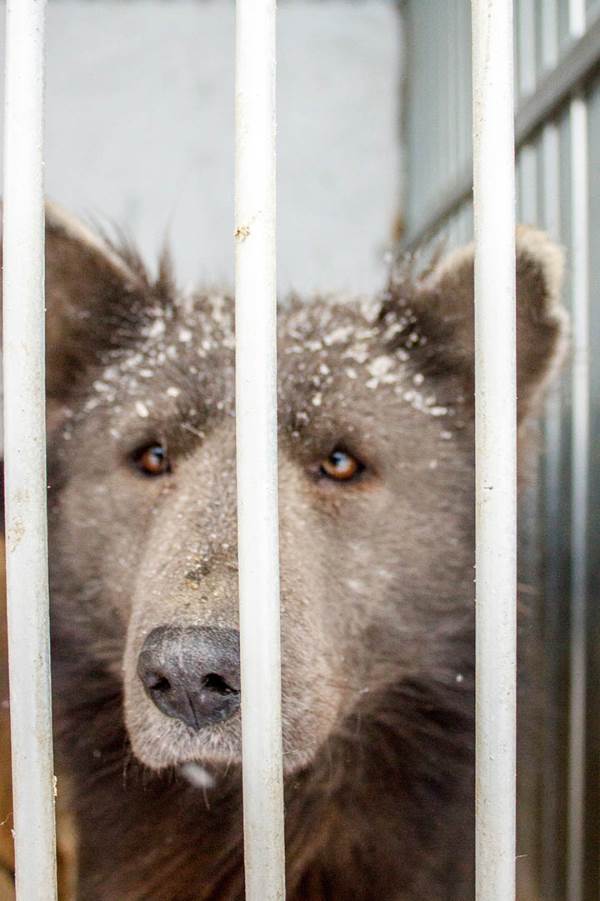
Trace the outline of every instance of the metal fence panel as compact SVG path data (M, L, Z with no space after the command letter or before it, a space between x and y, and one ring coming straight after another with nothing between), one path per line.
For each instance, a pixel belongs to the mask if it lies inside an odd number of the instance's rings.
M537 0L533 10L530 0L517 0L516 35L519 99L516 120L519 219L543 226L566 247L568 264L564 301L572 317L574 351L561 381L552 389L543 426L545 442L538 499L527 500L540 522L544 604L541 608L547 712L539 747L542 763L538 775L537 847L518 848L538 863L544 901L598 901L600 857L600 731L597 712L600 663L600 592L597 532L600 522L600 501L598 472L600 439L599 388L595 349L600 338L596 298L600 287L598 268L600 139L597 67L600 63L600 3L577 0ZM419 145L408 140L406 246L413 246L425 237L433 243L444 235L452 245L469 239L470 183L468 151L464 151L451 178L446 172L429 167L421 148L441 140L434 118L435 100L425 98L420 82L427 56L450 54L448 34L442 20L417 15L418 0L406 0L410 48L406 123L419 119ZM458 80L454 105L470 91L470 78L463 73ZM450 142L465 130L458 116L448 137Z

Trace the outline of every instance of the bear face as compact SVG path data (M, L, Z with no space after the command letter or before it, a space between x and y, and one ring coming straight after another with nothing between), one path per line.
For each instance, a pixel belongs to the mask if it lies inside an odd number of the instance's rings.
M369 323L357 309L319 303L293 306L282 316L280 352L280 502L284 760L288 770L305 765L352 708L389 684L437 668L441 679L455 684L457 663L431 641L435 633L451 633L472 608L472 431L459 382L440 385L422 374L407 350L387 348L380 323ZM175 307L169 320L161 307L144 331L151 333L92 369L81 399L52 442L52 459L63 474L54 529L60 561L69 571L69 615L95 627L89 650L105 647L97 663L124 678L125 716L134 755L155 769L194 760L209 763L240 761L240 715L200 731L164 714L147 696L138 673L138 659L147 635L161 626L238 629L235 467L234 371L231 303L210 297L181 319ZM140 456L148 451L165 456L157 473L140 469ZM210 328L217 302L224 330ZM68 601L60 599L61 617Z

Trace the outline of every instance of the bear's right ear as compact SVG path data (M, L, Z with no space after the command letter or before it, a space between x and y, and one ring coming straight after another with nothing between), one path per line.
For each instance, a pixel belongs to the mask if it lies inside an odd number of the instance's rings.
M474 394L474 248L472 244L452 253L434 265L421 279L393 284L381 312L382 321L389 329L397 346L411 348L421 371L442 378L452 376L461 380L464 394L470 400ZM516 321L518 393L518 416L520 421L538 410L544 389L564 355L566 345L567 317L560 303L564 259L562 249L536 228L520 226L516 235L516 288L517 298Z
M139 333L139 324L148 305L147 297L151 287L140 263L132 256L130 261L81 223L54 204L46 204L46 364L47 394L50 401L65 399L83 371L111 346L122 346Z

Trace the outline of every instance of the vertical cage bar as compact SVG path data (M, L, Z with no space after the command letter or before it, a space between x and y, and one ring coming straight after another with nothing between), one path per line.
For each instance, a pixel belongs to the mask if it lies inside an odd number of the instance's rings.
M275 0L237 0L236 29L236 386L237 464L243 766L246 899L250 901L274 901L285 897L284 829L282 767L277 466L276 241L276 5Z
M544 607L545 711L543 741L542 747L540 840L541 858L541 895L547 901L557 901L560 897L564 857L561 833L561 796L560 723L557 713L560 694L561 658L559 647L562 632L561 577L563 531L561 527L562 514L561 469L564 453L562 429L562 386L558 380L549 390L545 411L544 440L545 449L543 491L545 508ZM560 189L561 154L559 128L556 122L546 122L543 132L542 183L543 189L544 225L553 240L560 241L562 232ZM544 58L545 68L552 67L558 47L557 29L553 28L554 40L547 43Z
M538 220L537 206L538 200L538 149L535 143L529 143L521 148L519 155L519 164L521 172L521 182L518 200L518 209L519 221L529 224L535 224Z
M515 896L516 650L516 401L515 210L513 41L513 3L508 0L473 0L473 71L475 250L476 502L476 673L476 889L478 901L511 901Z
M541 55L542 71L546 72L551 69L556 65L558 59L559 45L559 29L557 0L541 0Z
M54 799L50 671L46 503L45 417L43 131L45 0L8 0L6 7L6 68L3 238L3 339L7 580L10 695L16 880L18 901L47 901L56 897Z
M571 540L571 608L569 703L568 810L567 835L567 901L582 901L584 894L586 744L586 638L588 490L590 423L589 418L589 218L588 119L586 97L577 93L570 102L571 162L572 306L572 339L573 353L572 376L572 465L571 488L572 497ZM586 31L586 0L569 0L569 33L573 40L580 38Z
M583 95L572 98L570 109L571 130L572 252L572 339L573 353L572 376L572 483L571 556L571 610L569 720L567 901L582 901L584 888L586 745L586 624L588 537L588 497L590 422L589 373L589 207L587 104Z
M518 13L517 32L517 49L519 96L526 97L535 91L537 74L536 69L536 40L535 17L535 6L536 0L520 0L517 9Z

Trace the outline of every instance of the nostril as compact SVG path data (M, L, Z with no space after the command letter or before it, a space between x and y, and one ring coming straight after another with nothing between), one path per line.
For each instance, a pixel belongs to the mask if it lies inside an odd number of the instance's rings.
M160 693L166 693L170 691L172 687L168 678L160 674L151 673L147 675L144 681L148 689L153 692Z
M207 690L222 695L239 694L238 690L229 685L223 677L214 673L208 673L202 680L202 687Z

